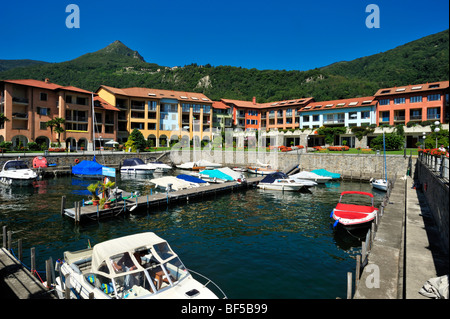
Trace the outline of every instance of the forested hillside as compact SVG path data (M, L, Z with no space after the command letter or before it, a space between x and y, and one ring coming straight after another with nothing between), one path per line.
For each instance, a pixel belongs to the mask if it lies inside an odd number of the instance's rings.
M317 100L327 100L372 95L381 87L448 80L449 68L449 31L447 30L412 42L385 52L347 62L339 62L323 68L305 71L261 70L227 66L219 66L215 67L208 65L201 66L194 64L176 67L167 67L145 62L144 58L136 51L131 50L118 40L95 53L89 53L68 62L44 64L13 68L0 72L0 79L31 78L41 80L49 77L52 82L64 85L71 85L94 91L102 84L117 87L146 87L187 91L201 92L214 100L224 98L248 100L255 96L258 102L265 102L312 96Z

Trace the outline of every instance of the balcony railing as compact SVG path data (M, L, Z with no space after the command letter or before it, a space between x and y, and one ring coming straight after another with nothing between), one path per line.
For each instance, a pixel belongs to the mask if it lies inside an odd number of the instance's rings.
M28 98L13 97L13 99L12 99L14 103L28 104L29 101Z
M404 121L405 120L405 116L394 116L394 121Z

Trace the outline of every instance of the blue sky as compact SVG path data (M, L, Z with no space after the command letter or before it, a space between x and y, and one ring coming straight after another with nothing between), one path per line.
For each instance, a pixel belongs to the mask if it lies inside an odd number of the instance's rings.
M165 66L182 66L190 63L240 66L246 68L289 70L307 70L344 60L349 60L386 51L400 45L449 28L449 4L447 0L418 1L414 0L349 0L345 1L255 0L167 0L129 1L107 0L55 0L51 1L2 1L0 16L0 27L2 34L0 49L0 59L30 59L57 62L67 61L89 52L94 52L117 40L140 53L146 61ZM80 12L80 28L66 28L66 6L72 3L78 5ZM366 28L366 6L370 4L377 4L380 10L380 28Z

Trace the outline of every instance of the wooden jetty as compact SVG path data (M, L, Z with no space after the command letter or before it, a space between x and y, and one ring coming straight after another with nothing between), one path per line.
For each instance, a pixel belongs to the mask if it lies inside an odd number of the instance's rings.
M164 192L148 195L132 197L128 197L127 199L118 201L112 205L110 209L100 209L99 206L87 205L83 206L80 202L76 202L74 208L65 208L65 197L63 196L61 203L61 214L70 217L77 223L89 220L96 220L113 217L123 213L134 211L139 211L153 207L163 208L172 204L189 202L191 200L197 200L223 193L227 193L249 188L255 187L264 176L248 178L246 182L242 183L234 181L218 184L213 184L170 192L166 193Z
M10 231L6 232L6 226L3 226L3 247L0 248L0 294L2 295L2 299L57 299L53 293L51 287L45 287L33 274L38 272L35 269L35 251L34 246L31 250L31 271L26 268L21 261L22 251L22 240L18 239L18 251L19 257L17 258L13 255L11 246L12 238L12 232ZM51 269L53 262L51 258L46 261L46 276L50 285L53 282Z

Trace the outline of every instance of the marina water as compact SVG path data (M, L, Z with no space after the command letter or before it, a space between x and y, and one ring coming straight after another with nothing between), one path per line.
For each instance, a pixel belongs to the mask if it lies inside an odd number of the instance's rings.
M229 298L256 299L311 299L325 299L346 298L347 272L355 272L356 256L361 251L361 240L354 234L333 231L330 214L339 199L340 192L348 190L372 192L375 197L375 206L378 207L385 193L372 190L368 182L331 182L311 188L311 193L284 192L254 189L209 197L204 200L175 205L168 208L145 210L108 219L76 225L73 220L60 215L61 197L66 195L66 207L72 207L74 201L87 200L89 192L85 189L92 181L77 179L69 176L40 180L32 187L14 187L0 186L0 223L13 232L13 250L17 250L17 239L23 239L23 263L30 266L30 248L35 246L37 270L45 277L45 260L52 257L54 261L63 257L64 251L79 250L106 240L140 232L151 231L166 239L187 267L206 276L217 284ZM142 196L156 191L148 178L125 177L118 174L116 181L119 188L129 192L138 190ZM180 171L170 174L186 173Z

